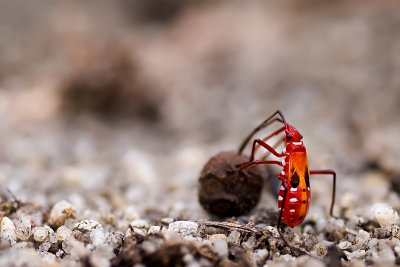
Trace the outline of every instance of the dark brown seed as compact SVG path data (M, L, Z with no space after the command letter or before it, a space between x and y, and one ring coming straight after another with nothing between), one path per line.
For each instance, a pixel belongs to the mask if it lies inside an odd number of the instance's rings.
M267 177L267 171L265 167L259 165L247 168L239 172L232 171L243 163L248 162L249 157L244 155L240 155L236 152L230 151L228 152L222 152L210 159L205 165L200 174L198 196L199 194L199 201L203 208L214 215L222 216L236 216L244 214L248 212L256 206L259 201L263 185L263 177Z

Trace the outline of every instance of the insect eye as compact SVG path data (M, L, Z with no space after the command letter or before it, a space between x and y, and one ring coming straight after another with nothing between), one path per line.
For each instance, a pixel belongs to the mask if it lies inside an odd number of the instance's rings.
M285 136L287 137L285 138L289 139L293 137L291 134L289 134Z

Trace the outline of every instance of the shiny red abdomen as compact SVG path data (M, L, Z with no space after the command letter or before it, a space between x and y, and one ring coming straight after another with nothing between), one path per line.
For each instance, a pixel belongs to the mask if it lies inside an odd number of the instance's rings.
M284 197L285 200L283 207L282 220L285 224L291 227L297 226L305 219L310 203L310 190L308 161L306 153L305 149L296 149L296 151L289 151L282 163L284 163L283 170L279 176L279 178L282 182L279 193L278 202L278 209L281 210ZM284 195L285 189L287 190L286 197Z

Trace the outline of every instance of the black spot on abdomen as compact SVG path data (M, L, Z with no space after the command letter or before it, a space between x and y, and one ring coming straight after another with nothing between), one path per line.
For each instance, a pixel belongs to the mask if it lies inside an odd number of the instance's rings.
M307 187L311 186L310 185L309 178L309 173L308 166L305 171L305 182Z
M291 176L291 182L290 180L291 185L293 188L297 188L298 184L299 186L300 179L296 171L294 169Z

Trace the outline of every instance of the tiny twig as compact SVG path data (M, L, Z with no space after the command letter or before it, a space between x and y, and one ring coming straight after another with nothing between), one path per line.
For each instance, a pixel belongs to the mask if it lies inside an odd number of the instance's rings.
M208 227L224 228L222 229L235 230L240 231L248 233L258 234L263 233L261 234L265 235L265 229L258 227L250 225L243 225L239 223L224 222L205 221L201 222L198 223ZM318 260L322 260L321 259L312 254L307 251L297 247L291 245L287 242L282 233L278 230L280 236L282 241L283 241L284 245L294 252L296 252L300 255L306 255Z
M202 221L204 222L198 222L201 224L206 225L204 226L215 227L220 228L233 230L237 230L249 233L255 233L259 232L260 228L256 227L253 226L253 227L240 224L236 223L224 222Z

